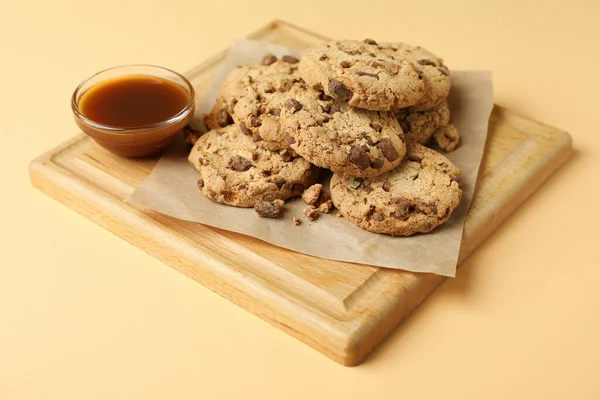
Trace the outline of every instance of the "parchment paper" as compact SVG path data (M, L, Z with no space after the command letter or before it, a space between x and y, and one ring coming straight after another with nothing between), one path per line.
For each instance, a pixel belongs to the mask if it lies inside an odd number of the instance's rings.
M252 236L273 244L299 252L323 258L419 272L428 272L450 277L455 275L465 219L470 206L487 135L488 121L493 105L492 73L485 71L451 71L452 87L449 99L453 122L461 133L461 143L455 151L447 155L462 171L463 197L460 205L454 212L446 224L430 233L406 237L396 237L368 232L335 215L323 215L315 222L307 221L302 212L306 206L300 198L287 202L282 217L275 219L259 218L252 209L237 208L215 203L203 196L196 186L198 173L187 160L189 149L180 137L159 161L149 176L126 200L130 204L147 208L179 219L196 222ZM221 71L212 87L198 105L198 116L209 112L219 92L219 86L230 70L241 64L259 62L265 52L269 51L278 56L287 54L300 55L298 51L275 45L240 39L235 42L223 64ZM292 217L302 217L304 223L297 227L292 224Z

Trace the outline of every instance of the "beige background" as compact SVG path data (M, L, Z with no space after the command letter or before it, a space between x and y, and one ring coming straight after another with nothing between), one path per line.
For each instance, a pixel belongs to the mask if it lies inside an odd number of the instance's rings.
M598 252L600 161L600 55L600 3L593 1L499 1L494 6L475 1L386 2L369 0L354 4L319 1L216 1L40 1L31 3L0 0L0 129L2 152L0 159L0 399L274 399L363 398L558 399L599 399L600 393L600 264ZM246 35L277 16L332 37L406 41L422 45L443 56L452 68L490 69L495 72L496 103L571 132L577 149L570 161L459 269L457 278L446 283L360 367L350 369L338 365L29 187L27 164L34 157L76 133L68 102L74 87L89 74L117 64L152 63L184 71L226 47L234 37Z

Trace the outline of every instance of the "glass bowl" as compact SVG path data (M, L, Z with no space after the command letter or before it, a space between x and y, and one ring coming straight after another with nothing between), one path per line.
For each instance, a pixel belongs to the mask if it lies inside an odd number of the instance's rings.
M169 146L177 135L188 123L194 114L195 106L195 94L193 86L185 77L169 69L151 65L125 65L104 70L93 75L86 79L77 87L72 96L71 104L75 121L81 130L95 140L99 145L116 154L126 157L145 157L159 154ZM163 121L143 126L127 127L111 126L96 122L85 116L80 109L80 101L87 91L94 86L106 80L143 75L166 79L182 87L188 95L188 101L185 107L175 115Z

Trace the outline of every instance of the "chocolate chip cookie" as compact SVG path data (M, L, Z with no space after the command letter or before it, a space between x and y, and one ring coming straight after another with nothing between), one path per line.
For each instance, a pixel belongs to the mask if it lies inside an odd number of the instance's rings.
M413 64L414 56L400 49L399 45L379 44L370 38L363 41L344 40L312 48L306 51L300 63L299 73L306 83L314 87L323 89L327 95L356 107L372 110L389 110L412 106L418 103L426 93L427 87L424 78L424 73Z
M444 101L448 96L451 86L451 80L449 70L444 64L442 59L425 49L419 46L413 46L403 43L389 45L393 48L396 49L397 53L409 60L414 66L422 72L423 76L423 81L426 88L425 93L418 103L411 107L411 111L421 111L429 109L438 105Z
M239 207L252 207L259 201L273 201L277 199L285 200L291 197L298 196L315 182L318 174L318 169L304 159L270 151L257 145L235 125L229 126L210 131L198 138L188 158L200 173L197 185L205 196L217 202Z
M444 101L440 104L430 109L422 111L411 111L411 107L393 111L400 124L404 132L407 141L417 143L424 145L428 145L433 141L443 150L447 152L453 151L458 144L459 140L459 135L455 126L449 123L450 117L450 110L446 101Z
M317 166L326 168L335 172L348 174L359 177L372 177L390 170L399 165L406 151L402 129L392 113L384 111L372 111L351 107L347 103L336 100L316 89L298 86L288 92L281 111L280 119L285 131L285 139L291 148L298 154Z
M453 211L460 203L462 192L459 182L460 170L442 155L419 144L408 145L407 159L397 168L374 178L362 179L340 174L334 174L331 181L331 194L334 205L347 220L371 232L403 236L428 232L445 223Z
M279 59L270 53L264 56L261 64L239 66L231 72L221 86L221 95L211 112L204 119L205 123L211 130L234 123L258 145L270 150L280 150L288 147L284 139L280 128L279 117L282 106L282 94L287 92L294 86L299 84L304 85L298 73L299 60L292 56L285 56Z

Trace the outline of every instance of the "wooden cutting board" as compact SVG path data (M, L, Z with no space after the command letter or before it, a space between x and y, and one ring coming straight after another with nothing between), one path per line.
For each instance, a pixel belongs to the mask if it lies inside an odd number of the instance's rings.
M420 274L321 259L280 248L250 237L172 218L147 210L133 208L122 201L148 176L157 159L136 160L120 158L109 153L81 134L42 155L30 164L30 174L33 185L64 204L212 290L311 346L339 363L350 366L359 364L382 340L443 282L443 278L432 274ZM473 203L466 222L459 263L470 254L567 159L571 151L571 138L567 133L515 114L496 106L491 116L488 142ZM248 37L300 49L324 42L326 38L280 21L276 21ZM224 51L186 74L202 98L225 55Z

